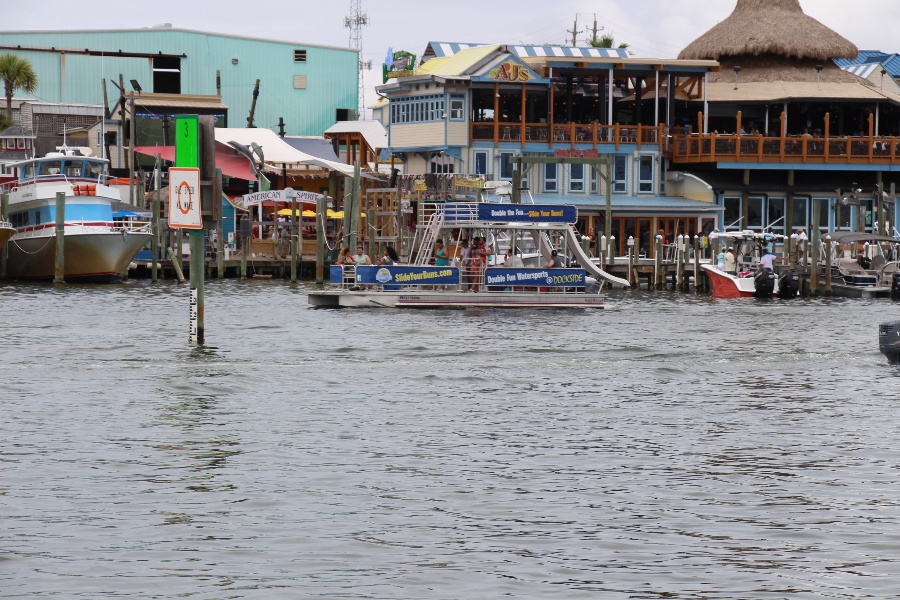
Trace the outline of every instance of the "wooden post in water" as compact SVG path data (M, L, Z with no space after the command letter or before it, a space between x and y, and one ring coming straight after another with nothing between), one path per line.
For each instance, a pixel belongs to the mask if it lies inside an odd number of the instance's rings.
M615 236L610 236L607 241L607 251L608 255L607 257L608 265L614 265L615 261L616 253L616 240ZM589 240L588 243L589 246Z
M877 233L881 235L888 235L885 225L884 212L884 185L879 171L877 191L876 190L877 198Z
M627 278L630 286L634 287L634 271L635 245L633 236L629 236L627 241L628 263L628 273Z
M810 294L818 295L819 277L819 259L820 239L819 212L817 208L815 199L812 199L812 229L810 239L808 240L807 255L809 256L811 263L809 275ZM839 206L839 196L836 201L836 206Z
M56 222L56 248L54 278L54 283L64 283L65 260L64 255L65 223L65 192L57 192L55 201Z
M0 249L0 278L5 279L7 275L7 264L8 250L5 243ZM0 197L0 220L7 221L8 219L8 206L9 198L8 194L2 194Z
M167 248L167 252L168 256L172 263L176 274L177 281L184 284L185 280L182 267L181 260L176 260L172 248Z
M251 237L243 236L241 236L242 243L242 247L240 269L240 278L244 281L247 277L247 258L250 248L250 243ZM252 208L251 211L248 215L248 220L252 223ZM251 235L252 237L252 228L251 230Z
M699 293L701 291L700 278L700 268L699 264L700 256L700 235L695 235L693 242L693 267L694 287L695 293Z
M824 247L825 253L825 295L830 296L832 292L832 276L831 272L832 260L832 243L830 235L826 235Z
M161 184L161 161L159 156L157 155L155 163L155 172L156 176L155 185L155 193L151 205L151 232L152 236L151 241L151 280L155 283L158 279L159 245L159 234L160 208L161 200L160 196L161 192L160 188Z
M654 289L661 289L661 282L663 282L663 286L664 288L665 274L663 266L662 244L662 240L661 236L657 234L655 237L655 258Z
M317 229L316 238L317 243L316 262L316 273L315 278L317 285L323 285L324 281L325 243L324 218L326 207L326 203L325 196L320 194L317 198L316 203L316 225ZM345 209L345 219L347 214Z
M190 255L190 302L191 322L190 341L198 345L204 345L204 261L205 234L203 229L190 231L189 235Z
M675 285L671 286L676 290L680 288L683 283L684 273L684 236L680 234L675 238Z
M600 240L600 248L599 265L601 269L605 268L606 263L605 259L607 251L607 239L606 235L601 235Z
M224 226L224 217L221 205L222 201L222 173L221 169L216 168L213 183L213 197L214 213L216 220L217 235L216 244L217 268L217 279L224 279L224 259L224 245L225 241Z
M298 238L299 232L296 225L297 209L296 197L292 196L290 207L291 205L290 250L291 257L290 276L291 282L297 282L297 272Z

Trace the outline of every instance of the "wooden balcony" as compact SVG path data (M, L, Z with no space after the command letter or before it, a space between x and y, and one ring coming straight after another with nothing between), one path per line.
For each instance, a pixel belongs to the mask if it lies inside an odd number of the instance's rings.
M493 142L494 146L517 144L524 148L527 143L546 144L549 149L570 148L596 148L602 144L612 144L617 150L621 144L635 144L639 150L642 146L658 146L659 140L663 139L663 126L621 125L617 124L609 126L596 123L586 124L570 123L566 124L552 123L472 122L470 128L470 140Z
M852 165L895 165L900 159L900 138L888 137L834 137L796 136L772 137L743 135L694 134L679 134L667 138L666 152L674 164L730 162L757 163L794 163Z

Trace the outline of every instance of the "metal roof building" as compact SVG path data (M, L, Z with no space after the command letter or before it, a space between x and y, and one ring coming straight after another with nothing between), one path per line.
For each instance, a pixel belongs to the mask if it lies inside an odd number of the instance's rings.
M285 132L290 135L320 135L337 120L356 118L359 51L354 49L226 35L167 26L124 30L16 31L0 32L0 53L11 52L31 61L40 83L34 97L43 101L82 104L102 104L104 100L103 79L107 80L108 106L113 107L120 93L110 82L118 82L120 73L128 91L133 80L143 92L215 96L221 94L221 103L227 106L227 125L245 127L252 103L255 80L260 79L260 91L256 100L254 125L275 130L283 117Z

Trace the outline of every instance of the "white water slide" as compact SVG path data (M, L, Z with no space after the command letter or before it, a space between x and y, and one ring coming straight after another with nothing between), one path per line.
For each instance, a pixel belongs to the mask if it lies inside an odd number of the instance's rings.
M623 287L630 287L630 283L626 280L615 276L599 268L584 251L578 235L571 226L566 226L565 233L568 249L575 257L580 266L586 270L589 274L607 281L612 285L617 285ZM545 260L549 260L551 249L550 245L545 235L534 232L535 242Z

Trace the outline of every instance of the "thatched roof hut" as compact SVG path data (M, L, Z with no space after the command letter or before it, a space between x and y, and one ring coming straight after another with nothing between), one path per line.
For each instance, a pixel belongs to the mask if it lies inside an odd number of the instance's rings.
M832 58L856 58L859 49L851 42L804 13L798 0L737 0L737 4L731 15L688 45L679 55L678 59L712 59L720 61L721 72L709 74L709 83L735 82L734 66L740 66L740 82L788 82L859 83L859 78L842 70L832 62Z

